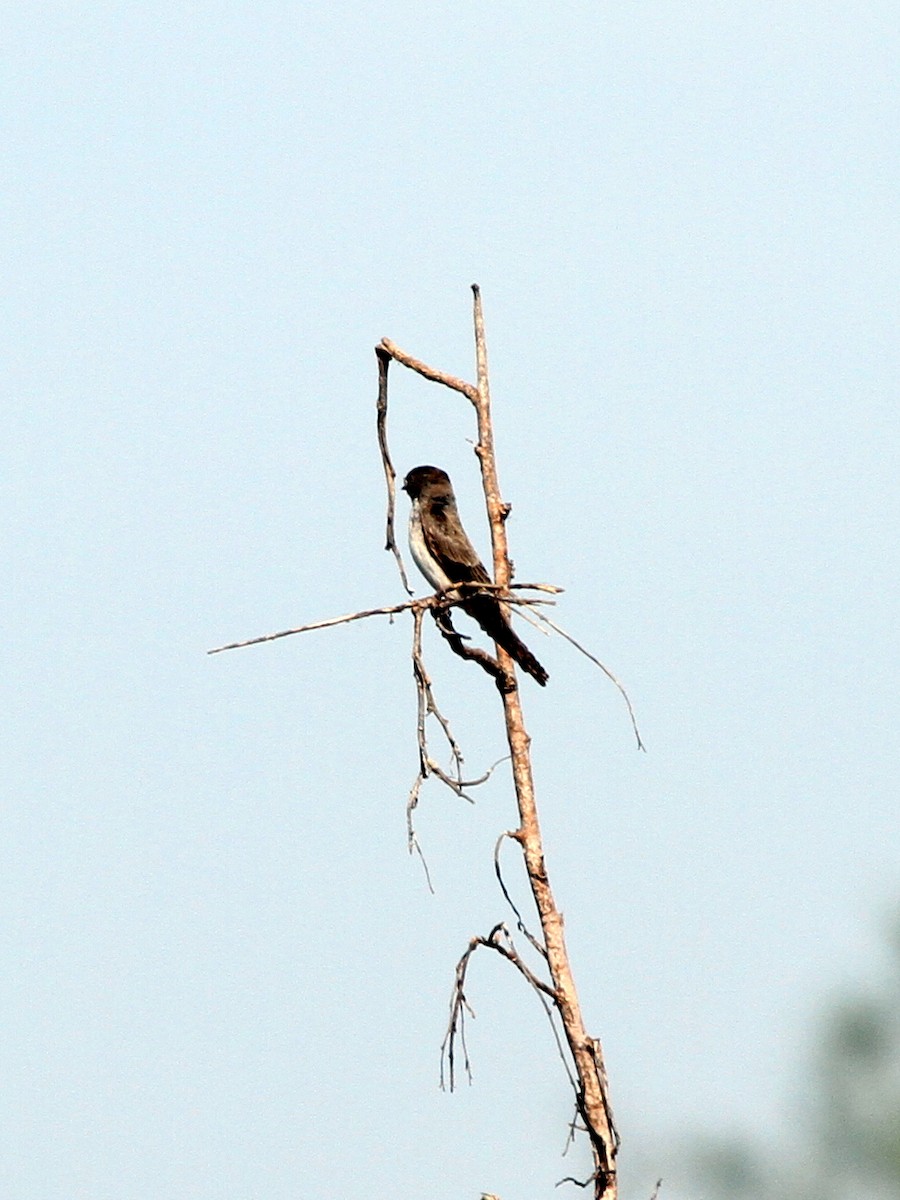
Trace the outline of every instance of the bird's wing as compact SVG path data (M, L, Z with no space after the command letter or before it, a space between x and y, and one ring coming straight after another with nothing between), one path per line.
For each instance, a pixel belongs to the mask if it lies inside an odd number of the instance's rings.
M490 583L490 577L463 528L455 504L437 501L429 506L429 520L423 521L423 532L428 548L440 564L447 576L455 583Z

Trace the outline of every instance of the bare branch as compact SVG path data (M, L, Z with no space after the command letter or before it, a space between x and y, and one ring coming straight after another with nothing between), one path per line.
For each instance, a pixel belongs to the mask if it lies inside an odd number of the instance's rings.
M409 355L388 338L383 338L380 344L384 351L396 361L421 375L428 380L439 383L466 396L473 404L477 401L478 390L471 384L436 368L431 367Z
M436 703L430 678L425 667L422 646L422 624L425 608L414 610L414 625L412 655L413 669L417 692L417 741L419 757L419 770L411 788L407 802L407 828L409 852L418 854L423 866L429 890L434 894L429 868L415 830L413 815L418 803L422 785L433 774L458 796L474 805L474 801L465 791L487 782L502 759L492 765L479 777L465 780L462 776L463 755L451 729L449 722ZM432 758L428 750L426 721L429 714L437 721L450 749L454 775L449 774Z
M466 1071L471 1083L471 1065L464 1035L465 1014L474 1015L465 995L465 979L471 956L479 946L495 951L517 968L535 992L549 1021L561 1060L573 1090L577 1088L577 1082L572 1072L554 1019L558 1006L558 999L552 987L535 975L521 959L504 924L498 923L486 937L473 937L457 965L451 1001L449 1022L441 1048L441 1087L445 1087L445 1079L449 1079L450 1091L455 1089L455 1044L458 1037L463 1048ZM449 1069L446 1078L444 1068L445 1060Z
M531 739L526 729L515 672L508 655L500 648L497 655L501 666L509 673L512 686L501 690L520 821L518 839L522 847L528 878L540 920L556 1005L577 1076L574 1100L589 1137L594 1163L593 1179L595 1200L617 1200L616 1143L612 1125L607 1083L585 1028L580 1003L565 942L563 920L550 885L543 852L530 753ZM501 500L494 452L486 342L480 289L473 285L474 321L478 386L477 410L478 440L475 450L480 462L485 502L490 523L495 583L508 587L511 573L506 526L509 506Z
M556 585L545 583L511 583L507 586L509 590L517 589L534 590L554 594L563 594L565 589ZM508 590L495 583L482 583L477 585L480 591L489 592L504 591ZM515 603L526 601L515 597L503 597L509 602ZM536 601L528 601L533 603Z
M435 889L432 883L430 872L424 853L419 842L416 834L411 829L410 834L409 849L410 853L415 852L418 856L422 865L428 889L431 894L435 895ZM422 783L419 777L417 784Z
M411 789L407 804L407 818L408 848L410 853L416 852L422 864L429 891L434 894L429 868L414 829L413 812L417 806L421 787L428 775L425 722L427 713L427 679L421 657L421 636L423 612L416 609L414 616L413 648L412 652L414 673L417 689L417 737L419 752L419 769Z
M505 925L499 924L493 929L487 940L483 944L487 947L494 950L513 964L531 986L537 991L547 996L555 1003L556 999L556 994L553 988L534 974L521 958L514 946Z
M388 497L386 524L386 540L385 549L391 550L395 558L404 588L409 595L413 594L408 582L404 564L394 534L395 488L396 474L390 456L387 440L388 373L390 357L382 347L378 346L375 350L378 362L379 376L379 387L377 405L377 429L379 446L386 482Z
M305 625L250 639L221 646L207 651L209 655L272 641L289 636L348 623L374 616L393 616L402 612L435 607L437 603L447 603L435 595L394 605L375 608L313 622Z
M438 593L393 605L387 605L321 620L296 627L220 646L207 651L208 656L231 650L274 641L285 637L383 615L391 617L406 611L411 611L457 607L479 591L488 591L491 585L480 585L475 591L469 589L465 594L447 593ZM506 601L512 604L530 605L550 602L537 599L509 596ZM552 585L520 585L543 590L552 590ZM477 659L477 654L461 656Z
M465 996L465 981L469 960L482 939L472 938L466 951L457 963L454 986L451 998L448 1028L441 1046L440 1086L443 1091L448 1085L451 1092L455 1089L455 1046L458 1038L462 1049L466 1074L471 1084L472 1080L471 1066L465 1036L465 1020L467 1015L474 1017L474 1013ZM445 1060L449 1069L445 1076Z
M425 725L427 715L434 715L440 726L448 743L457 778L449 783L458 793L463 785L461 773L463 758L461 750L452 733L449 722L438 707L434 698L431 681L425 667L422 651L422 622L425 611L419 610L414 614L413 667L419 701L419 715L418 728L420 759L420 764L426 775L431 762L427 752Z

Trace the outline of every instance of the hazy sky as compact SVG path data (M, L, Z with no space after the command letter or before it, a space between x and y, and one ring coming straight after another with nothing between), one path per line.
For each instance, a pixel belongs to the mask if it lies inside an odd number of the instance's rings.
M584 1146L561 1159L571 1105L543 1012L512 971L485 955L470 970L472 1088L439 1092L438 1061L455 963L470 938L509 916L492 876L493 842L516 821L507 771L500 767L473 808L430 783L417 816L437 895L405 848L405 800L417 767L408 621L374 621L209 658L209 646L404 597L383 542L384 490L374 433L375 341L386 335L433 364L472 378L470 283L483 286L501 477L518 575L565 585L556 618L620 674L635 701L649 753L637 753L616 691L565 643L523 630L552 675L546 691L523 681L551 877L563 910L588 1028L605 1044L630 1198L679 1173L678 1139L694 1130L785 1134L820 1003L876 970L881 924L900 894L898 780L898 28L892 3L608 4L298 5L24 4L4 18L2 170L5 613L2 837L2 1194L21 1200L291 1200L309 1196L550 1197L560 1176L588 1172ZM469 532L488 551L467 403L394 369L390 433L398 470L431 461L451 471ZM428 636L429 669L475 774L504 753L497 697L482 675ZM524 902L525 888L510 847L506 880Z

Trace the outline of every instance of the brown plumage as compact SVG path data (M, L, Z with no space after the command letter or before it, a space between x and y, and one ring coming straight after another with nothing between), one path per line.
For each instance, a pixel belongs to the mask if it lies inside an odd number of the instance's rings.
M412 501L409 529L409 540L412 556L423 575L436 590L445 591L456 585L490 583L491 579L462 526L450 480L445 471L432 466L420 466L408 472L403 485ZM549 675L513 630L500 602L487 594L473 597L461 605L464 611L535 680L544 687Z

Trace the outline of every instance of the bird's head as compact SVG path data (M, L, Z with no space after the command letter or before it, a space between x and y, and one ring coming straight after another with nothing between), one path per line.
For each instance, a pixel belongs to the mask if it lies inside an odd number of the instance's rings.
M403 488L409 495L412 500L418 499L424 490L432 491L436 489L441 492L448 492L452 497L452 487L449 477L444 470L429 465L424 465L411 469L404 479Z

